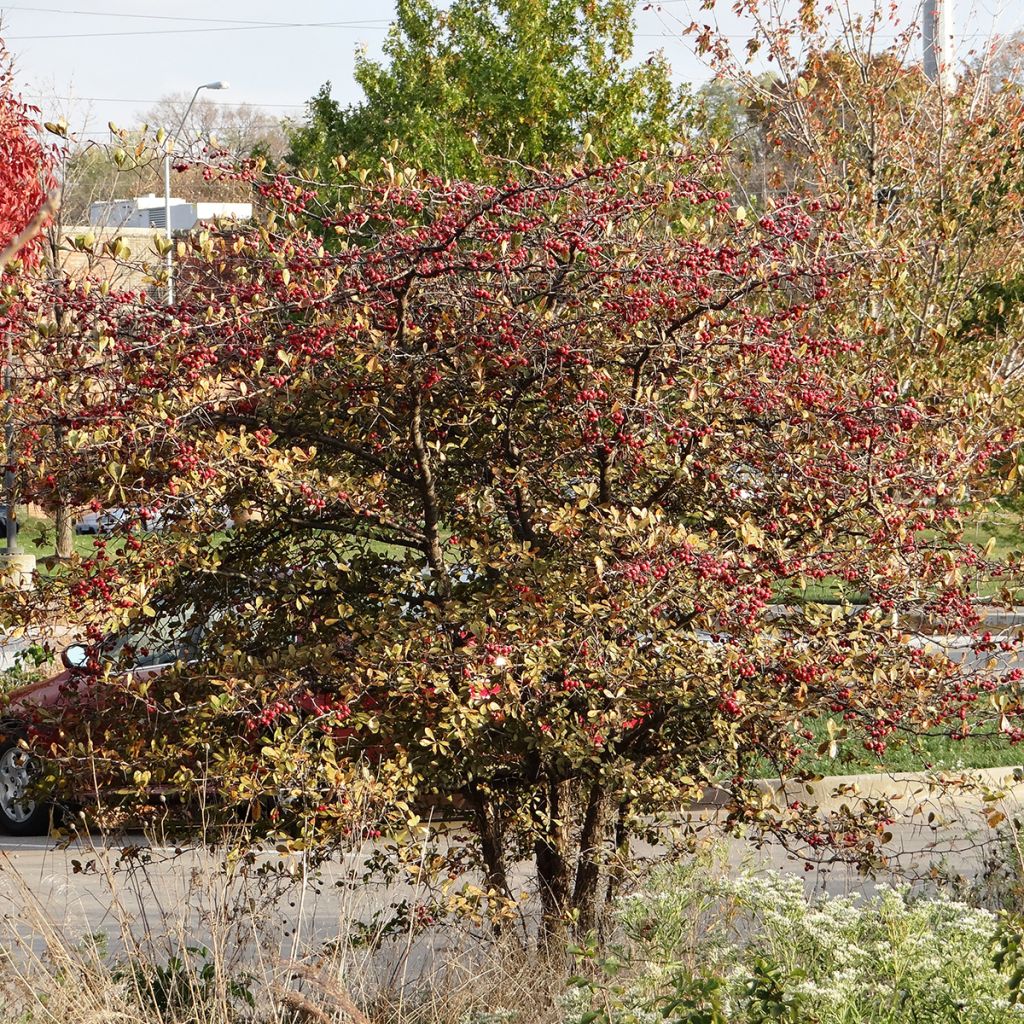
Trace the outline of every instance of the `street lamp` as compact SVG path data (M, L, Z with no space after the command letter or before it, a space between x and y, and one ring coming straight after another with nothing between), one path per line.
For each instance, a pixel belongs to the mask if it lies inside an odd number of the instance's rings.
M172 154L181 131L200 92L204 90L222 90L230 88L226 81L214 81L197 87L176 130L166 141L164 164L164 185L165 233L168 243L173 242L173 235L171 219L171 190L170 179ZM173 246L169 244L166 255L167 284L166 303L171 306L174 301L173 258Z

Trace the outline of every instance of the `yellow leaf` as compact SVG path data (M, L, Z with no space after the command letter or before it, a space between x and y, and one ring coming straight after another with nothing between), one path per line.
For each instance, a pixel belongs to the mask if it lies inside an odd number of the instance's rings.
M753 548L762 548L764 543L764 535L762 530L748 517L742 520L739 527L740 537L747 546Z

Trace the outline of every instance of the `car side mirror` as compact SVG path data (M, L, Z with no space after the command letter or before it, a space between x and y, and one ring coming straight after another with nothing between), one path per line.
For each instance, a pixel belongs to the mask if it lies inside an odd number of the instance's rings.
M76 643L70 645L63 651L61 656L63 664L69 669L80 669L85 667L88 661L89 655L88 648L82 644Z

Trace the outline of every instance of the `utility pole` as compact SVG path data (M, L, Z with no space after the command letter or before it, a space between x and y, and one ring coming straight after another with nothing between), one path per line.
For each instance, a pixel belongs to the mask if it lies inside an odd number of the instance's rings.
M173 242L171 191L171 161L176 143L200 92L204 90L223 90L230 87L226 81L217 81L201 85L196 88L176 130L165 141L165 149L163 166L164 178L164 188L165 236L169 246L165 255L167 280L165 301L168 306L173 305L175 300Z
M12 339L9 335L6 340L2 380L4 395L4 409L7 417L3 434L3 444L6 462L3 480L5 507L5 548L0 555L0 575L6 584L25 590L33 590L36 561L35 555L22 553L18 542L17 495L16 459L14 413L13 389L14 385L13 362L14 355Z
M923 22L922 27L924 72L930 80L937 83L944 93L953 93L956 84L954 62L955 57L952 18L952 0L923 0Z

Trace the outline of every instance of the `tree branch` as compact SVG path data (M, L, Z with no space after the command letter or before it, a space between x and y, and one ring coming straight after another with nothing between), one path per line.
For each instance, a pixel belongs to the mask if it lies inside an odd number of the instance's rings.
M55 191L50 193L30 221L8 244L0 253L0 274L4 271L8 263L15 259L18 255L41 231L45 220L59 209L60 202L59 193Z
M377 469L393 479L411 487L417 486L416 478L388 464L384 459L334 436L261 419L233 413L229 414L222 414L215 415L214 421L227 425L244 426L255 429L265 427L280 435L291 439L309 441L330 449L348 454L367 465Z

